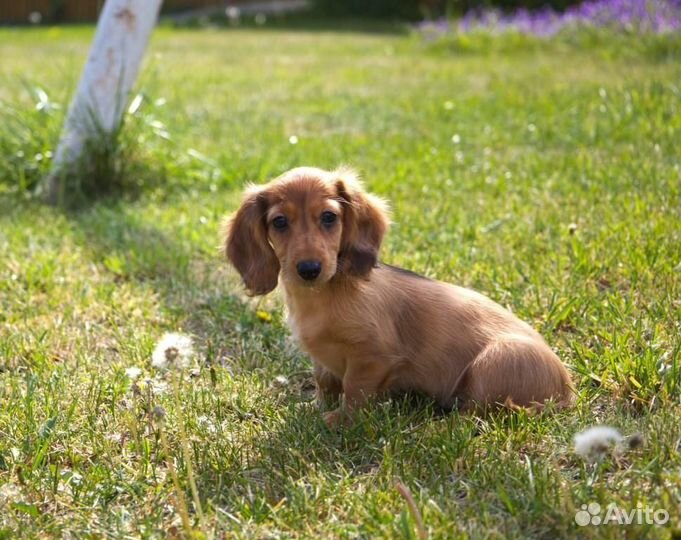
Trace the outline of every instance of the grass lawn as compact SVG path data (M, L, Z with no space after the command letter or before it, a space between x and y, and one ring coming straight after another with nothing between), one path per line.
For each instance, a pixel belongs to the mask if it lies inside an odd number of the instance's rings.
M431 538L678 537L681 533L681 98L679 54L665 56L605 38L592 48L563 42L506 47L504 38L430 46L405 33L269 29L156 31L138 88L145 99L128 118L113 169L127 192L69 211L46 208L28 194L48 163L92 36L91 28L0 29L0 537L159 537L182 534L181 503L186 499L193 527L211 537L276 538L416 538L417 526L394 482L398 478L410 490ZM384 261L484 292L537 327L570 368L580 394L575 410L533 417L523 413L474 417L438 412L428 400L409 397L374 405L351 429L329 432L311 402L311 366L289 337L278 295L250 300L217 252L219 221L236 207L246 181L262 182L298 164L332 168L343 162L358 167L371 190L391 200L395 222L381 255ZM591 466L573 453L572 436L589 425L604 423L645 436L643 447ZM185 374L177 389L149 366L153 346L166 330L194 335L201 369ZM574 513L589 503L668 510L668 524L576 526ZM188 465L200 496L202 516L191 502ZM124 371L136 365L144 371L133 385ZM155 406L167 411L164 423L152 418ZM180 497L169 464L178 472Z

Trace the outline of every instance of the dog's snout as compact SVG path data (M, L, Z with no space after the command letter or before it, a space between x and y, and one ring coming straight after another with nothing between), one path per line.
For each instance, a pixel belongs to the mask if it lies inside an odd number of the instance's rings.
M305 280L312 280L316 279L319 275L321 271L321 262L312 260L308 260L306 261L302 261L297 264L297 269L299 276Z

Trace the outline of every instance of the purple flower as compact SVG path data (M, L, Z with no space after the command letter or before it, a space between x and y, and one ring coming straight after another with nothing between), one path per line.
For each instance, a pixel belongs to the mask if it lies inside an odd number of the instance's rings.
M544 37L553 35L565 28L579 26L606 27L641 33L669 33L681 30L681 0L588 0L559 13L549 8L533 11L521 8L509 14L505 14L495 9L479 10L472 10L466 13L454 27L458 32L465 33L481 29L501 32L512 31ZM429 35L436 37L447 33L453 29L447 20L420 24L420 29Z

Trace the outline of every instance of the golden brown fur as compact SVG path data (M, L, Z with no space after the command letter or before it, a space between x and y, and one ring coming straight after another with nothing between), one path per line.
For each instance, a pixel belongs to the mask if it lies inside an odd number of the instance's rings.
M344 418L342 414L364 404L370 397L390 391L413 390L429 393L441 406L450 407L459 399L466 408L505 404L539 407L550 398L565 406L574 400L568 371L538 333L507 310L482 295L471 290L432 280L377 262L378 251L389 224L385 202L365 192L354 173L346 168L330 172L312 168L297 168L263 186L251 188L226 230L225 251L252 294L265 294L276 287L279 275L284 290L292 332L314 362L318 402L343 395L342 407L324 415L328 424L335 425ZM312 261L319 266L319 275L312 279L300 268L301 261ZM329 212L337 216L333 224L325 223Z

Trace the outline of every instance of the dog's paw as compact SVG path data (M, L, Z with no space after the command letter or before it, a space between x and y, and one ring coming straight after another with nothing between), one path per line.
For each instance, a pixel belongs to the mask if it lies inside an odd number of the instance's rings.
M323 414L323 419L325 423L330 429L334 429L339 427L345 424L343 412L339 409L335 409L335 410L327 412Z

